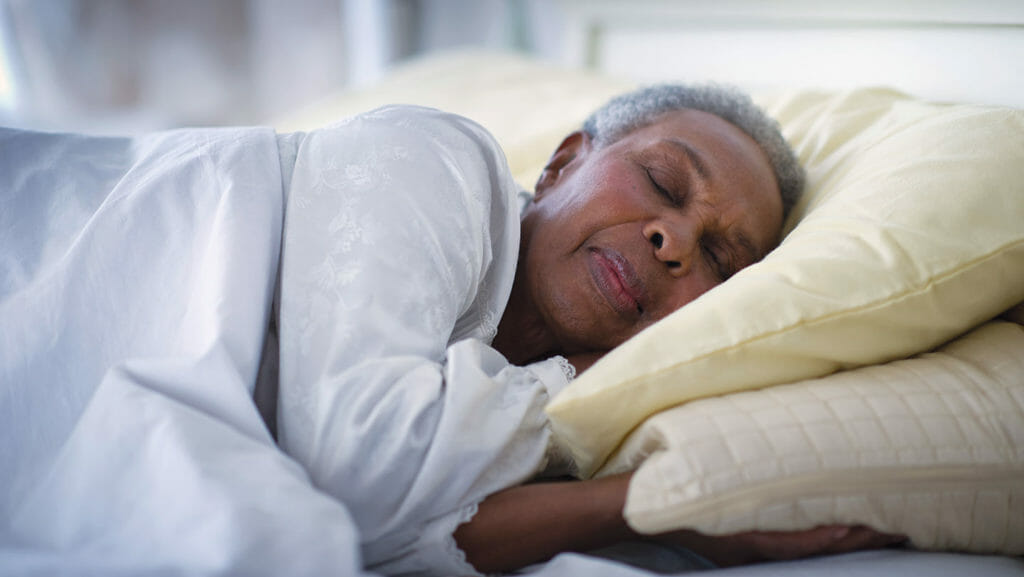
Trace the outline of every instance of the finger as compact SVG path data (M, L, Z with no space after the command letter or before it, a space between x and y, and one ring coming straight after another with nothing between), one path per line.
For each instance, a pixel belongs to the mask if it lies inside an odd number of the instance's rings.
M864 549L880 548L907 541L904 537L878 532L864 526L829 525L816 527L808 530L785 532L753 532L745 534L753 548L763 559L786 560L824 554L842 553Z
M794 559L829 552L831 547L837 542L847 538L851 528L843 526L820 526L808 530L777 532L756 532L748 534L753 546L764 558L778 560Z
M877 549L903 543L908 540L903 536L879 532L865 526L849 527L846 534L834 540L827 548L828 553L841 553L869 549Z

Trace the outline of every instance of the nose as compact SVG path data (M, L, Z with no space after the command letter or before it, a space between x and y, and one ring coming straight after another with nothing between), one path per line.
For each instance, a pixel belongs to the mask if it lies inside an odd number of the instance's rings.
M688 274L699 249L699 226L680 217L671 216L655 219L645 224L643 228L643 235L653 247L655 257L666 265L671 273L676 276L683 276Z

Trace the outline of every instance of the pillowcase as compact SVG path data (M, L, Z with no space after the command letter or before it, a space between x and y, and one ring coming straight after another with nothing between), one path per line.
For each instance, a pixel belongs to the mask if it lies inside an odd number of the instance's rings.
M808 171L808 189L787 222L788 235L774 252L606 355L555 398L547 407L557 439L573 456L583 477L594 473L638 424L658 412L693 399L820 377L843 369L886 362L929 350L991 318L1024 298L1024 110L924 103L892 91L871 89L832 94L801 92L764 102L780 123Z
M988 324L936 352L916 358L839 373L816 380L694 401L661 413L645 421L606 468L607 473L631 469L643 461L632 480L624 513L631 527L651 534L688 526L711 535L753 530L798 530L826 524L865 524L882 531L909 536L915 548L1024 555L1024 326L999 320Z

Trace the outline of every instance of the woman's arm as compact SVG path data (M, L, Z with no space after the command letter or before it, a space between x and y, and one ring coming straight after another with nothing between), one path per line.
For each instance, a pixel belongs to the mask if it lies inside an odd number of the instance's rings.
M494 494L481 503L477 515L457 529L454 536L469 561L479 572L490 573L511 570L549 559L561 552L590 550L635 538L636 534L628 527L622 515L630 474L622 474L588 481L548 482L523 485Z
M479 571L488 573L513 570L534 563L544 561L562 552L582 552L629 540L652 539L686 547L722 567L771 560L791 559L889 546L902 542L904 538L880 533L865 527L825 526L803 531L785 532L749 532L713 538L687 529L654 536L643 536L630 529L622 515L632 472L595 480L540 483L519 486L493 495L482 502L475 518L457 528L454 537L470 563Z

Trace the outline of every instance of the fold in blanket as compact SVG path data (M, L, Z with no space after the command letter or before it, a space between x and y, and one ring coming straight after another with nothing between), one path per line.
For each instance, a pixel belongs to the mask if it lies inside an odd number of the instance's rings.
M192 574L232 571L247 575L359 574L358 538L345 507L312 488L304 471L276 448L251 399L277 271L284 195L278 137L268 128L172 131L138 138L105 138L0 130L0 401L0 574L138 574L164 570ZM282 140L286 165L294 160L295 138Z

